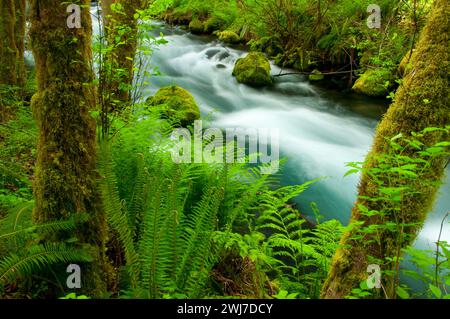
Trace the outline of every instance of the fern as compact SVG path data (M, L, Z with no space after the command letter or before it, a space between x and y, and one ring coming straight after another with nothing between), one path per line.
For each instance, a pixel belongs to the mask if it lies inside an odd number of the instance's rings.
M85 222L88 218L88 214L79 214L67 220L55 221L43 224L33 224L31 216L34 203L29 202L20 205L10 210L7 216L0 221L0 291L2 286L22 278L30 278L37 272L46 269L51 265L61 263L84 262L90 262L92 259L88 246L81 248L74 248L71 244L46 242L36 245L40 234L48 234L63 231L67 232L75 230L79 224Z
M61 243L48 243L41 245L34 245L30 247L24 255L11 253L2 259L0 263L0 283L3 284L14 281L22 277L26 277L35 272L47 267L52 264L78 262L88 262L93 261L91 257L85 250L81 249L76 250Z

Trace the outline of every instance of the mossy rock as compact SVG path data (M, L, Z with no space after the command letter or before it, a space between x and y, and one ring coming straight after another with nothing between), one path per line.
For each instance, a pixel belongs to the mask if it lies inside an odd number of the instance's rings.
M397 71L400 76L402 77L404 76L412 70L411 51L410 49L408 52L403 58L400 63Z
M146 104L151 107L156 107L164 117L175 121L179 121L181 126L187 126L193 124L195 120L200 120L200 110L192 94L180 87L176 86L162 87L154 96L147 98Z
M384 97L388 94L387 88L392 85L393 76L391 71L386 69L370 69L360 76L360 78L354 83L353 90L358 93L374 97Z
M189 30L194 34L200 34L204 33L205 26L204 22L203 22L198 19L194 19L194 20L190 22L189 26Z
M217 35L220 41L231 44L237 44L240 42L240 38L239 35L232 31L221 31L223 32L218 32Z
M257 52L251 52L244 58L238 59L235 65L232 75L236 77L238 82L254 86L262 86L267 85L272 83L272 80L270 76L271 67L269 61L263 53Z
M309 80L312 81L321 81L325 78L324 74L320 71L316 69L312 71L312 72L309 76Z
M162 17L164 21L168 22L169 24L182 25L189 25L192 19L192 12L189 11L183 8L178 8L174 10L166 12Z
M282 67L294 68L296 70L302 71L306 71L312 67L317 65L316 61L317 57L313 51L304 50L301 48L294 48L284 52L277 55L274 59L276 64Z
M204 31L207 33L212 33L215 31L217 31L223 29L226 25L226 21L223 19L217 16L213 16L206 20L204 27Z
M284 52L278 41L274 40L274 38L272 37L267 36L256 40L254 39L250 40L248 43L249 46L252 51L257 51L266 53L269 57L274 57Z

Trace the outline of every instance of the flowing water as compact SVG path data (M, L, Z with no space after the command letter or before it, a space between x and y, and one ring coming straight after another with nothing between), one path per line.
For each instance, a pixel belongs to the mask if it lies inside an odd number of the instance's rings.
M202 116L211 118L210 127L225 128L277 128L280 132L280 155L289 159L279 174L282 184L299 184L316 178L325 177L296 200L298 206L305 215L312 217L311 202L317 203L320 213L328 219L335 218L346 224L349 222L351 208L357 196L357 187L359 176L354 175L344 178L347 162L362 161L370 148L376 126L386 108L384 102L337 91L324 89L310 83L301 75L279 77L271 88L255 89L238 83L231 74L235 61L247 53L242 50L228 47L211 37L201 37L193 35L179 28L173 28L159 22L155 22L154 36L158 36L162 31L168 43L157 48L152 57L151 64L159 68L163 75L150 78L151 85L145 88L146 97L154 94L160 87L170 85L179 85L192 93L200 107ZM443 216L450 210L450 167L435 206L416 242L416 246L425 249L434 249ZM94 34L99 34L99 26L96 17L96 7L92 6ZM442 239L450 241L450 231L447 223ZM31 52L26 52L27 63L33 64ZM280 69L272 64L272 74L280 74Z
M283 184L297 184L317 178L325 177L296 200L299 207L306 215L313 215L309 203L316 202L321 213L327 218L335 218L348 224L352 205L356 199L359 176L355 175L343 178L348 169L345 163L358 161L362 161L370 148L374 134L374 130L386 107L384 102L335 91L327 90L311 84L301 75L278 77L273 88L256 89L238 83L232 75L232 70L236 60L247 53L235 48L231 48L210 37L201 37L190 34L179 28L169 27L162 23L156 23L155 36L163 32L168 44L158 47L152 58L152 65L157 66L163 75L151 78L152 85L147 88L146 95L153 95L161 86L178 85L190 91L195 97L200 107L202 116L211 118L210 127L227 128L277 128L280 132L280 155L289 159L279 174ZM442 187L438 201L417 241L417 245L423 248L433 248L438 235L441 220L445 213L450 210L450 178L446 178L446 184ZM272 64L272 74L280 74L280 69ZM450 240L449 227L443 236Z

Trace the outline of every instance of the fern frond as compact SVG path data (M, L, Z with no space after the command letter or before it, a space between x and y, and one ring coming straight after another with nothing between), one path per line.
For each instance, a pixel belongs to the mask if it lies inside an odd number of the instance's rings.
M0 283L5 283L16 280L19 277L25 277L52 264L60 263L83 262L92 262L92 257L84 250L71 248L61 243L49 243L42 245L37 245L30 247L26 254L22 256L17 254L10 254L0 261Z

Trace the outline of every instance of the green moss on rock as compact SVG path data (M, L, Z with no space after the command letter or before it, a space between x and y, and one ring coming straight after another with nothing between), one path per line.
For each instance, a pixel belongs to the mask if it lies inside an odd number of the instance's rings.
M204 31L207 33L212 33L215 31L217 31L223 29L226 25L226 21L223 19L217 16L213 16L206 20L205 25Z
M386 69L371 69L362 74L361 77L354 83L353 90L358 93L374 97L384 97L388 94L387 89L392 83L392 72Z
M234 33L236 32L225 30L227 31L218 32L217 35L220 41L231 44L236 44L240 42L240 38L238 34Z
M316 69L312 71L312 72L309 76L309 80L312 81L322 81L324 78L324 74L320 71Z
M244 58L238 59L233 70L233 74L236 78L238 82L254 86L262 86L267 85L272 83L271 79L270 74L271 69L269 61L263 53L257 52L251 52Z
M189 30L194 34L200 34L204 33L204 30L205 26L204 22L203 22L198 19L194 19L194 20L190 22L189 26Z
M159 89L155 96L149 97L146 102L147 106L155 107L160 111L163 116L176 121L179 121L181 126L187 126L200 119L200 110L192 94L180 87L176 86L170 86Z

